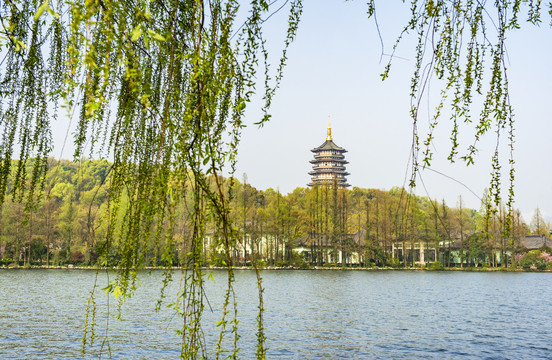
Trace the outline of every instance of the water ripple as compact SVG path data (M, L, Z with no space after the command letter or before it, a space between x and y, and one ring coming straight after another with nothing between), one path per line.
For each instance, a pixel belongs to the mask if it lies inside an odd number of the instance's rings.
M552 359L552 346L549 339L552 332L552 313L548 301L552 296L552 291L548 285L551 274L531 273L457 273L316 271L265 271L263 283L265 287L265 322L269 358L288 359ZM94 281L94 273L90 271L0 270L0 359L68 359L81 358L82 332L86 299ZM97 357L105 331L104 325L109 318L109 343L113 359L174 359L180 355L180 340L173 332L181 326L180 319L167 308L154 312L162 272L140 273L142 285L124 307L123 321L116 321L114 306L108 316L105 296L98 296L98 328L96 342L83 358ZM241 358L254 358L256 339L257 292L254 272L242 271L236 274L236 288L241 334L239 343ZM206 310L204 317L205 339L211 349L218 339L218 329L214 324L220 318L226 273L217 271L213 273L215 281L206 281L206 290L213 311ZM168 299L174 298L178 285L174 284L167 291ZM208 349L209 359L215 354Z

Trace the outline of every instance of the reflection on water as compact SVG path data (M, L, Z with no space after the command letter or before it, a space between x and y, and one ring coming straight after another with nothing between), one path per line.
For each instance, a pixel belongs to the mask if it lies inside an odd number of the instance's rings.
M483 359L552 359L552 311L549 300L552 296L549 285L552 274L540 273L390 272L332 271L265 271L263 275L265 290L265 322L269 358L278 359ZM114 359L174 359L180 355L180 340L173 332L181 326L180 318L167 308L154 312L162 271L144 272L140 274L141 285L134 296L125 304L122 321L115 319L116 306L111 301L111 315L107 315L106 298L99 292L98 330L94 347L82 357L81 352L85 305L96 274L92 271L36 270L0 270L0 359L67 359L96 357L105 334L105 324L109 317L109 348ZM257 294L255 274L249 271L236 271L236 286L238 300L241 358L254 358L256 337ZM219 335L214 323L220 318L226 273L215 271L214 281L206 280L208 298L212 311L206 306L204 329L207 344L214 345ZM169 299L175 295L178 285L173 283L168 293ZM104 273L99 279L100 287L107 281ZM212 345L208 355L213 358Z

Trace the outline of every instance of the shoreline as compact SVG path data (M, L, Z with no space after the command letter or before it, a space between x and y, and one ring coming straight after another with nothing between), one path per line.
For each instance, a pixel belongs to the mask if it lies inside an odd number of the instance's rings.
M279 266L266 266L258 269L261 271L372 271L376 272L393 271L435 272L529 272L552 273L552 270L523 269L519 267L515 268L470 267L456 268L458 267L438 269L415 267L410 267L406 268L400 267L350 267L328 266L299 267L287 266L277 267ZM0 270L79 270L83 271L98 270L117 270L117 268L112 268L89 266L76 266L72 265L64 266L47 266L43 265L23 266L9 266L1 265ZM231 270L250 271L255 271L255 268L248 266L235 266ZM135 270L139 271L168 270L165 267L146 267ZM226 267L202 267L201 270L214 270L219 271L229 269ZM174 271L185 269L182 267L170 267L169 269Z

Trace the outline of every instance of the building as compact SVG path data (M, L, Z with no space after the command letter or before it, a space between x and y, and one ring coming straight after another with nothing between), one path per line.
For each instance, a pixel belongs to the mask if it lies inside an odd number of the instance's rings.
M552 240L546 236L544 235L527 235L521 239L520 240L520 246L528 250L534 250L538 249L542 247L552 247Z
M366 251L366 230L360 230L354 233L344 234L333 238L329 235L320 233L310 233L296 240L293 250L295 253L301 255L304 260L313 264L326 264L330 263L352 265L365 265Z
M328 125L326 141L318 147L311 150L314 154L314 160L309 161L313 166L313 170L308 174L312 176L311 182L307 186L324 185L332 186L335 184L340 188L345 188L350 186L347 182L346 176L350 175L346 170L344 165L348 163L344 157L344 153L348 151L338 146L333 142L331 132L331 127L328 122Z
M348 265L373 266L378 262L381 266L385 265L385 253L390 257L386 260L396 259L398 263L394 266L403 266L406 261L406 266L423 266L436 260L437 250L432 243L422 241L408 242L399 241L395 239L384 241L373 238L369 239L366 230L362 229L356 232L333 237L327 234L311 232L296 240L293 250L296 254L301 255L304 260L312 264L327 264L331 263Z

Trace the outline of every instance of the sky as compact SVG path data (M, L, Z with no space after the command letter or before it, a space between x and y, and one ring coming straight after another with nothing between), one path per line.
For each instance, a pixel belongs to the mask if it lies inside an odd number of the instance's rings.
M414 64L414 37L410 37L397 51L389 79L382 82L380 75L389 58L382 55L382 47L374 22L367 19L365 1L306 0L296 40L291 46L283 80L271 108L272 120L261 129L252 124L260 119L260 101L249 104L246 119L248 126L243 132L238 157L236 176L241 179L245 172L249 183L258 189L275 188L285 194L308 184L313 154L309 151L325 142L327 123L330 115L334 143L348 150L346 154L348 181L353 186L386 190L406 184L412 136L412 123L409 116L410 102L409 93L410 77ZM522 24L522 29L508 36L507 63L511 97L515 115L516 208L521 210L525 221L529 222L537 206L548 221L552 221L552 109L549 105L552 100L552 31L546 18L540 28ZM467 167L462 161L451 164L446 160L450 146L450 126L445 115L433 145L435 157L431 167L440 174L430 170L423 170L416 190L417 194L445 200L449 206L456 206L460 195L466 207L479 209L481 196L490 183L491 157L496 145L495 133L490 133L482 139L475 165ZM378 2L377 13L385 54L390 52L394 41L408 19L408 4L398 1ZM271 53L278 55L287 17L286 11L281 11L269 19L265 33ZM504 141L500 148L504 154L503 163L507 169L507 153ZM429 97L429 106L436 106L436 97ZM464 136L462 144L469 144L469 136ZM502 182L507 183L507 173Z

